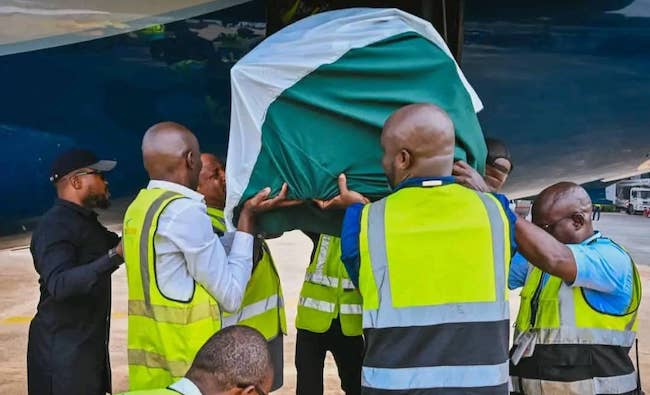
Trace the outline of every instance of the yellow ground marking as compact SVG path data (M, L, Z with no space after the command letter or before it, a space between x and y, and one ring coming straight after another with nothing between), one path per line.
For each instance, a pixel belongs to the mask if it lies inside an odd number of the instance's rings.
M0 321L0 325L9 324L7 325L24 324L28 323L32 320L33 316L11 316L13 317L8 317ZM127 313L123 312L116 312L112 314L112 318L117 319L123 319L128 317Z

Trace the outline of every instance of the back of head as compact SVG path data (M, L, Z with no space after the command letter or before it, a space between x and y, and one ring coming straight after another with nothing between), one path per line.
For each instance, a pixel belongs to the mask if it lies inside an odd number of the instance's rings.
M513 164L510 152L506 145L503 141L493 138L487 137L485 140L487 148L487 152L485 176L485 181L493 190L498 192L503 186L513 168Z
M191 367L186 376L196 384L204 394L211 394L251 385L263 387L266 382L272 381L273 368L266 340L258 331L249 327L236 325L222 329L211 337L201 348L198 352Z
M447 113L435 104L421 103L404 106L393 113L384 124L381 141L384 152L382 163L385 172L393 187L409 177L431 177L450 176L452 171L455 140L454 125Z
M486 137L485 141L487 148L487 164L493 163L497 158L503 158L512 163L511 153L508 148L504 142L496 138Z
M151 179L161 180L173 182L183 185L192 189L196 189L201 166L199 145L195 135L184 126L173 122L161 122L150 127L146 132L142 141L142 150L144 165Z

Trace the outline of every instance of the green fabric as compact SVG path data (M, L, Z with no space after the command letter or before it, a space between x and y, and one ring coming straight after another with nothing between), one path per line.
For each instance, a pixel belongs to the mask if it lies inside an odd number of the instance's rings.
M390 192L380 161L382 153L379 140L383 124L390 114L404 105L420 102L431 102L440 106L448 112L455 124L457 143L455 157L466 161L482 173L486 156L484 139L470 98L458 75L454 62L440 48L416 33L410 32L394 36L365 47L351 50L333 63L323 65L286 90L269 106L262 129L262 147L241 203L266 186L271 186L274 194L278 192L283 182L289 182L290 197L304 199L332 197L338 193L336 178L342 172L347 174L349 187L373 199L381 198ZM295 228L316 232L339 235L342 212L321 212L313 203L303 206L279 210L261 216L259 224L263 232L276 233Z

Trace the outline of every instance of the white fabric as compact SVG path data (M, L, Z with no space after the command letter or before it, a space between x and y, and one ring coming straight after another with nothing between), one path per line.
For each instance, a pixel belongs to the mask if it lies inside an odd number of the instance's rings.
M232 105L226 177L228 182L225 216L227 228L232 229L233 210L238 204L247 186L261 148L261 129L268 108L279 95L321 65L333 63L353 48L361 48L389 37L411 31L419 34L443 50L449 57L453 58L443 39L429 22L397 9L353 8L320 13L301 20L283 29L265 40L239 61L231 70ZM475 111L479 112L484 106L456 64L459 76L471 98Z
M181 185L165 181L153 180L149 182L148 189L159 188L179 193L190 199L175 199L164 209L160 216L156 233L154 237L156 281L160 292L168 298L181 301L189 301L194 291L194 281L200 283L219 303L222 308L229 312L236 311L242 302L244 291L251 275L252 266L253 236L243 232L235 232L230 249L228 254L214 232L207 211L204 196Z
M190 380L186 378L182 378L168 387L168 388L178 392L184 395L202 395L200 389Z

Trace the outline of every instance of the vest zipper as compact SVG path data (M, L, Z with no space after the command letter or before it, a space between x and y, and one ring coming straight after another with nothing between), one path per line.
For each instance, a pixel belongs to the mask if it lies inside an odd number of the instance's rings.
M532 298L531 303L531 311L530 324L531 328L535 326L539 303L539 299L542 289L542 284L545 273L542 272L537 286Z

